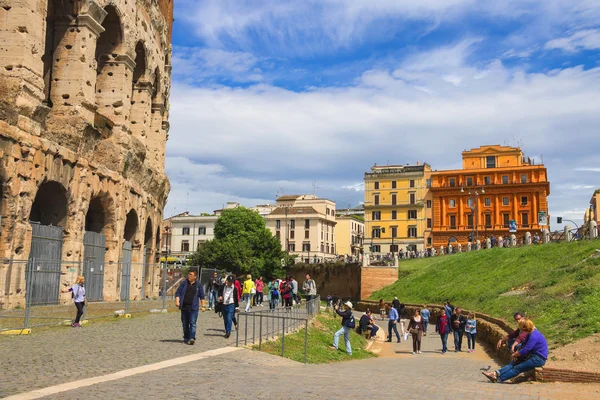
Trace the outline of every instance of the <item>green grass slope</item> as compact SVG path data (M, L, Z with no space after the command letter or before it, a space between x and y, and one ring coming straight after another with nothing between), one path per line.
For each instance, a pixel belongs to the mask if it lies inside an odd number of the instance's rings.
M551 345L564 344L600 332L600 254L595 251L600 248L600 240L594 240L507 249L503 248L431 258L411 260L400 263L398 282L374 293L370 299L384 298L390 301L395 295L404 303L427 303L440 304L448 298L456 306L510 320L514 311L525 311L541 332L545 334Z

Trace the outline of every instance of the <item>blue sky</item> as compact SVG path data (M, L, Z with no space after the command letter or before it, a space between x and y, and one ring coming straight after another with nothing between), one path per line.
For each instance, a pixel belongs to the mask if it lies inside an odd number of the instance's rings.
M600 187L600 64L600 3L596 0L507 0L500 2L468 0L422 0L418 2L398 0L208 1L175 1L174 50L170 116L171 128L167 150L167 172L173 184L165 214L170 215L187 209L193 213L213 211L231 200L247 205L272 202L277 194L312 193L335 200L340 208L362 201L362 176L373 164L429 162L435 169L459 167L461 150L486 144L520 145L526 154L546 163L551 181L550 214L580 221L594 189Z

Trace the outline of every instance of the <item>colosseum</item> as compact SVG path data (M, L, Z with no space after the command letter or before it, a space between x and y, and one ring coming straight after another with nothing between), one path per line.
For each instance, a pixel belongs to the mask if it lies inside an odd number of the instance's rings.
M170 187L164 171L165 150L169 127L168 123L173 0L0 0L0 204L1 222L0 245L0 309L23 305L26 287L37 304L54 304L71 300L59 290L72 283L73 275L86 274L87 299L110 301L157 295L159 269L156 265L162 213Z

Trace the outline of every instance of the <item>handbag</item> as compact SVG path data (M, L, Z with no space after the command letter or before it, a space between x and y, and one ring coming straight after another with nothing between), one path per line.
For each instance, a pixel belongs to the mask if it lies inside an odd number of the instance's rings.
M419 329L417 328L411 328L409 331L410 334L413 335L418 335L419 331Z
M256 290L253 286L253 289L252 287L250 293L252 294L256 294Z

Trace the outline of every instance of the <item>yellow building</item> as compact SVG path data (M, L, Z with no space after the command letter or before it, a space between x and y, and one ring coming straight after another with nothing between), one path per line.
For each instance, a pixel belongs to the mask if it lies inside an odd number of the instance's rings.
M427 163L421 165L417 161L417 165L401 165L373 166L370 172L366 172L364 177L365 189L365 229L364 252L376 255L383 255L397 253L401 251L418 251L425 248L425 239L431 227L431 200L428 196L428 180L432 169Z
M336 215L336 233L335 237L337 254L341 256L350 256L358 258L362 250L365 228L364 218L354 215Z

